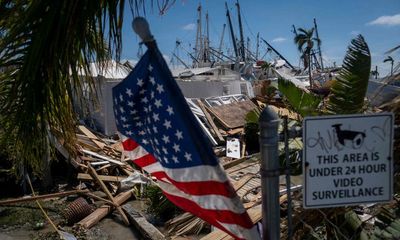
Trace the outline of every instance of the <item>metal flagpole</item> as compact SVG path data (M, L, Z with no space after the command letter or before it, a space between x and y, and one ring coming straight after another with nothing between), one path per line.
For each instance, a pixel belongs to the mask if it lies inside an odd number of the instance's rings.
M279 119L276 113L271 108L267 106L260 115L259 123L260 129L260 139L261 161L261 170L260 168L261 176L262 198L262 223L263 227L262 234L264 240L273 240L280 239L280 216L279 193L279 176L280 172L279 168L278 149L278 131Z

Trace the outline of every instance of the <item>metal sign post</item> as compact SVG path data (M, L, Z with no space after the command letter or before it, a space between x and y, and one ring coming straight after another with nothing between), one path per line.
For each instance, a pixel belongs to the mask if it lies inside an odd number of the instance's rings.
M277 115L270 107L265 107L259 118L260 134L261 167L260 171L261 173L262 199L262 223L263 227L262 234L264 240L273 240L280 239L280 216L279 193L279 175L278 142L278 133L279 119Z
M393 184L393 124L394 118L392 113L382 113L378 114L339 115L318 117L308 117L303 120L303 141L304 145L303 158L304 179L303 198L304 208L315 208L354 205L363 203L386 202L392 200Z

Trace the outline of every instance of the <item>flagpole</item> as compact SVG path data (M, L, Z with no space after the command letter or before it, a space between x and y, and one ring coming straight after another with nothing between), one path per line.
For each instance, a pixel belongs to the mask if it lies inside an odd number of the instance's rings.
M142 17L136 17L132 22L132 27L136 34L138 34L141 39L142 39L142 43L144 43L148 48L149 49L153 50L157 47L156 44L155 40L152 34L151 34L149 25L146 19Z

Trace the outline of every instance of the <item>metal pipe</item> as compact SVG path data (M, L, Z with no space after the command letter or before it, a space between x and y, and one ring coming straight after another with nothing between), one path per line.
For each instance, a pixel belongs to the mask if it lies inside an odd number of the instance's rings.
M279 176L280 172L279 168L278 149L278 128L280 120L272 108L266 106L260 116L259 122L260 130L260 139L261 161L261 170L260 168L261 176L262 198L262 223L263 227L262 234L264 240L273 240L280 239L280 216L279 193Z
M286 178L287 198L287 204L288 202L287 210L288 230L288 235L287 239L290 240L292 239L292 209L291 188L291 182L290 177L291 171L290 173L291 168L290 168L289 147L289 141L288 118L286 115L283 120L284 120L284 141L286 169Z

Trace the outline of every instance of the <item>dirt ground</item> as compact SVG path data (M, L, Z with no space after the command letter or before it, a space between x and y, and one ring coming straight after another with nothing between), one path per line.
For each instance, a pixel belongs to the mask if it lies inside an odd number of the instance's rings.
M35 202L29 202L25 203L4 206L0 206L0 240L47 240L60 239L52 226L46 220L46 219ZM67 225L62 213L69 201L63 199L43 201L40 202L48 215L58 228L59 230L73 234L77 239L88 240L107 240L130 239L134 240L141 239L138 231L131 226L128 227L124 225L119 215L112 213L89 230L76 229L76 227ZM132 204L136 208L144 205L131 200L128 204Z

